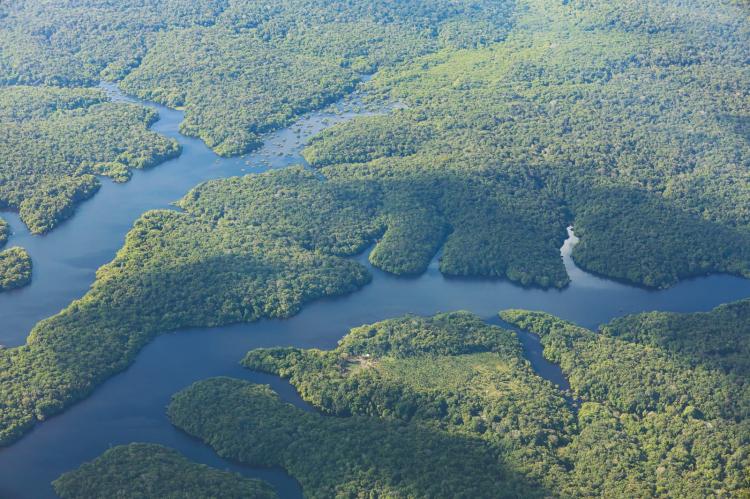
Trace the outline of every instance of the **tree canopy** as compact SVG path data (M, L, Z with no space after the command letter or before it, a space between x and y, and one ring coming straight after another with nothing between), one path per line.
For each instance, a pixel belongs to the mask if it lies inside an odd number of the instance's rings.
M26 250L20 247L13 247L0 252L0 292L25 286L30 282L31 278L32 266L31 259Z
M305 497L316 498L377 496L382 497L461 497L515 497L537 495L500 466L492 451L481 440L456 436L418 425L360 417L334 418L304 411L284 402L268 387L230 378L213 378L196 383L174 396L167 412L174 425L209 443L221 456L257 466L282 466L301 483Z
M246 367L286 377L305 399L326 414L355 421L362 417L422 425L452 434L482 439L496 452L504 468L516 470L519 481L553 496L569 497L592 496L694 497L743 495L749 488L747 447L750 435L747 405L750 400L746 377L736 375L747 363L744 357L733 355L748 345L748 300L693 314L648 313L616 319L596 333L540 312L504 311L501 318L541 335L545 358L560 364L571 385L571 393L566 395L538 376L524 359L515 333L486 324L477 317L464 312L425 317L406 316L352 329L332 351L278 348L249 351L243 362ZM739 345L736 350L719 353L711 346L731 342ZM201 437L210 442L213 437L208 431ZM721 328L723 338L712 336Z
M750 276L750 145L747 126L750 103L746 49L750 34L747 12L738 7L704 1L643 3L591 1L549 2L531 0L518 3L512 27L503 42L472 50L445 50L379 72L370 84L373 97L399 101L404 107L388 116L361 119L333 127L316 138L305 153L307 160L328 176L363 178L386 185L394 177L408 186L453 174L463 179L481 178L490 191L513 193L492 203L496 210L541 214L557 209L564 214L538 230L508 237L532 267L552 282L560 282L550 262L543 266L537 257L544 247L527 236L556 242L565 224L573 224L580 240L572 256L586 270L649 287L667 287L684 278L716 271ZM442 262L448 273L496 272L513 278L517 264L494 256L495 247L507 244L491 221L486 231L468 229L471 241L454 251L451 239L462 239L468 225L463 217L458 224L448 219L430 229L437 239L448 228L445 258L458 260L465 254L471 261ZM458 195L453 185L432 184L429 199ZM415 211L416 227L436 218L431 210ZM482 208L474 211L478 223L485 224Z
M265 482L244 478L239 474L222 471L192 462L173 450L156 444L134 443L111 448L94 460L84 464L76 470L66 473L52 483L56 493L63 499L71 499L91 497L134 498L203 499L275 499L279 495Z
M501 40L509 26L514 3L483 0L414 0L393 2L298 0L286 0L270 4L254 0L158 0L111 2L79 0L70 3L24 1L8 6L0 20L0 41L5 49L0 56L0 84L87 86L97 84L100 79L120 81L127 92L168 105L184 107L187 115L180 131L201 138L220 155L236 155L258 147L261 133L290 123L295 116L323 105L349 92L361 74L446 47L472 47Z
M108 102L102 90L12 86L0 88L0 208L18 210L23 221L33 233L45 233L72 214L76 204L92 196L98 188L99 182L94 175L104 175L121 182L130 179L130 169L150 167L178 154L181 150L177 143L148 130L148 126L157 119L156 112L130 104Z

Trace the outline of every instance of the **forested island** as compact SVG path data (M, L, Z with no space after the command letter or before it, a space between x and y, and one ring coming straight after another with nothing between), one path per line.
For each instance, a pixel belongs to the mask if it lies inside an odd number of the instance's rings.
M572 387L568 394L536 374L524 358L515 332L488 324L467 311L426 317L408 316L354 328L331 350L275 348L250 351L242 362L246 367L284 376L321 414L307 412L281 401L270 388L230 378L215 378L199 382L175 395L167 411L174 425L209 443L222 456L257 466L282 466L300 482L306 497L357 497L365 492L397 497L742 497L748 490L748 411L747 351L750 346L750 301L744 300L705 313L681 314L654 312L619 318L594 332L543 313L518 310L502 311L501 318L541 336L545 358L560 364ZM82 486L91 464L55 483ZM139 464L124 461L116 469L123 473L139 473ZM720 346L732 344L738 347L722 353ZM103 484L102 493L115 490ZM101 460L111 461L110 450Z
M10 226L0 217L0 292L25 286L31 281L31 260L26 250L20 247L15 247L8 249L2 249L6 244L10 235Z
M31 260L26 250L19 247L14 247L0 252L0 292L25 286L29 283L31 279L32 265Z

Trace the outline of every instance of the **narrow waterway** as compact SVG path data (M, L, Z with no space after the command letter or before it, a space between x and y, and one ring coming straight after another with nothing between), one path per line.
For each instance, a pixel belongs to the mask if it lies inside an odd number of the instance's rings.
M324 111L310 113L291 126L268 135L260 149L243 157L219 158L200 140L179 134L178 129L184 113L166 107L125 96L114 86L102 84L102 88L115 100L137 103L156 109L160 119L152 126L152 130L177 140L183 147L181 156L146 170L135 170L129 183L116 184L103 177L100 189L93 198L79 205L73 217L43 237L31 235L14 211L0 213L11 225L12 234L7 246L21 246L27 249L33 261L33 279L29 286L9 292L0 293L0 345L13 346L23 344L31 328L39 321L56 313L86 292L93 281L96 269L112 260L133 223L141 214L150 209L168 208L199 183L212 179L255 173L305 162L300 153L307 139L328 127L356 116L372 114L364 109L356 93Z
M494 322L497 312L510 307L543 310L590 328L619 315L649 310L692 311L708 310L719 304L750 296L750 280L721 275L692 279L665 291L650 291L592 276L575 267L569 256L575 239L572 233L560 252L572 281L564 291L523 288L501 280L445 278L434 260L423 276L397 277L372 268L373 282L353 295L316 301L289 320L269 320L223 327L186 330L160 336L140 353L132 367L98 387L92 396L37 427L17 443L0 451L0 497L41 498L53 496L50 481L98 455L111 446L135 441L156 442L176 449L195 461L269 480L284 497L300 497L299 485L281 470L258 470L221 460L206 446L173 428L164 413L171 395L195 381L217 375L232 376L272 385L284 399L307 409L291 386L278 378L244 370L238 364L244 352L257 347L284 346L331 348L352 327L408 313L428 315L443 311L466 309ZM305 139L330 124L356 115L351 109L341 113L313 113L296 125L271 135L262 150L242 158L220 159L199 141L181 136L176 132L182 114L156 105L162 118L153 129L178 139L184 147L182 156L149 171L137 172L129 183L118 186L105 181L100 193L81 206L73 218L46 237L29 237L16 218L10 217L15 231L11 244L26 245L35 261L34 284L21 291L0 295L0 316L3 320L0 344L21 345L33 323L52 314L86 291L93 279L95 269L112 258L133 221L146 209L166 207L202 180L261 171L302 161L298 153ZM536 372L564 388L566 382L555 365L546 363L532 337L521 336L525 351ZM356 258L369 267L365 253Z

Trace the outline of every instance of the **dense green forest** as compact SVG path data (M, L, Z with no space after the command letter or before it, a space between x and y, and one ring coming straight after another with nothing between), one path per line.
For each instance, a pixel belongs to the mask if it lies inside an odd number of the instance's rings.
M108 78L137 95L186 109L183 133L199 136L220 154L237 154L256 146L261 134L349 92L365 73L379 70L368 86L371 102L400 102L399 110L333 127L312 142L304 154L315 171L300 168L200 185L179 203L183 211L152 211L139 218L114 261L100 269L91 290L60 313L38 324L23 347L0 350L0 443L4 444L88 394L109 376L127 367L141 348L158 333L184 328L289 316L310 300L352 292L370 282L366 268L347 258L376 242L370 261L395 274L420 274L442 246L441 269L447 275L503 277L528 286L563 287L569 282L558 251L571 222L581 239L572 256L586 270L650 287L666 287L686 277L721 271L750 276L749 72L746 50L750 26L743 7L704 0L612 3L598 0L492 2L480 0L399 2L288 0L272 4L240 0L105 2L98 0L45 0L0 6L0 164L0 203L17 210L35 233L49 230L97 188L96 174L127 180L130 168L146 167L178 153L177 145L146 130L155 114L136 106L106 102L101 91L80 88ZM641 332L598 337L589 331L556 323L547 355L561 363L584 405L577 414L553 388L535 377L513 348L479 344L476 352L447 353L434 365L459 381L468 361L490 366L489 379L534 414L514 414L515 406L482 393L431 416L416 409L431 396L449 398L440 388L411 387L419 404L398 408L384 405L361 409L369 417L414 420L436 431L477 438L504 456L503 473L519 472L532 487L580 494L661 495L668 484L678 491L738 491L746 487L745 465L747 387L728 346L713 341L681 343ZM432 376L430 362L391 360L388 383L400 384L399 371L424 381ZM346 395L319 403L334 415L360 411ZM715 365L682 359L703 350ZM508 319L535 318L524 327L553 319L521 314ZM269 412L286 414L291 408L270 404ZM615 356L628 360L619 370L612 367ZM512 430L493 434L489 422ZM581 347L579 360L566 345ZM488 403L490 420L478 416Z
M501 318L541 336L545 357L560 364L570 382L572 393L567 395L535 374L523 355L515 332L489 325L466 311L426 317L406 316L352 329L332 351L277 348L252 350L242 362L246 367L283 376L323 414L306 412L282 401L270 388L230 378L215 378L199 382L175 395L167 410L173 424L208 443L223 457L258 466L281 466L300 482L306 497L360 497L364 494L393 497L741 497L750 491L748 446L750 431L748 425L747 356L741 355L750 345L750 299L722 306L705 313L682 314L655 312L618 318L594 332L543 313L518 310L501 312ZM148 444L118 447L54 483L62 498L119 493L128 498L144 491L202 490L207 480L223 487L240 487L239 478L190 463L172 451Z
M0 39L5 49L0 57L0 84L91 86L103 79L119 80L138 68L152 50L159 52L167 47L158 45L176 32L200 29L223 36L232 32L267 43L269 47L290 47L309 54L330 59L344 67L351 66L356 71L370 72L379 65L441 46L471 47L500 40L510 26L513 3L482 0L414 0L375 2L363 0L332 1L322 0L282 0L270 4L252 0L148 0L117 2L97 0L39 1L23 0L0 6ZM203 61L203 69L207 72L223 70ZM213 80L214 85L233 85L240 82Z
M238 474L222 471L191 462L177 452L156 444L135 443L111 448L92 462L86 463L76 470L63 475L53 483L56 493L63 499L100 498L118 498L211 499L273 499L279 497L266 482L244 478Z
M174 396L167 412L173 424L208 443L222 456L256 466L281 466L300 482L306 497L496 497L740 497L750 492L748 441L747 356L741 355L750 345L750 299L702 313L682 314L655 312L622 317L604 326L596 333L543 313L517 310L501 312L501 318L541 336L545 357L559 363L572 385L568 395L533 373L514 332L490 325L466 311L426 317L406 316L352 329L333 350L275 348L252 350L242 362L246 367L283 376L323 414L304 411L282 401L270 388L230 378L214 378L194 384ZM199 488L208 478L238 487L237 478L188 462L175 453L153 445L120 446L54 483L63 497L88 496L90 491L136 493L149 486L166 492L190 483ZM144 482L139 481L145 469L151 470Z
M18 247L14 247L3 251L2 248L6 244L10 234L10 228L6 221L0 218L0 292L25 286L31 281L31 260L25 249Z
M33 1L14 2L0 18L0 41L5 49L0 56L0 84L95 85L100 79L121 80L124 91L172 106L185 107L186 117L180 131L201 138L220 155L240 154L258 146L262 132L288 124L296 116L338 98L353 88L361 73L371 73L382 65L392 64L447 47L472 47L500 40L508 30L513 3L482 0L413 0L394 2L299 0L286 0L269 4L255 0L149 0L141 2L103 2L95 0L81 0L74 2Z
M0 218L0 247L4 246L7 242L10 236L10 227L8 223L2 218Z
M49 88L14 86L0 88L0 208L18 210L23 221L33 233L45 233L72 214L76 204L94 194L100 184L94 175L106 175L117 181L127 181L130 176L130 169L150 167L180 153L178 144L146 129L157 118L154 112L141 107L128 104L107 102L104 93L98 90Z
M738 374L747 368L747 357L734 354L746 350L750 336L750 301L743 301L698 314L651 313L625 317L603 327L599 334L541 313L511 310L501 314L504 319L541 335L545 357L560 365L571 383L572 400L536 375L522 357L515 333L488 325L469 313L444 314L429 318L406 317L355 328L331 351L279 348L250 351L243 362L247 367L286 376L305 399L327 414L357 420L351 416L367 416L381 420L415 423L455 435L480 438L496 451L504 469L514 470L519 480L531 487L565 497L705 497L740 496L749 490L748 476L750 431L747 408L750 401L746 377ZM220 430L204 430L201 437L210 442L225 434ZM740 345L723 353L716 346L729 344ZM722 329L720 340L713 334ZM706 360L703 351L713 352Z
M358 186L323 181L312 172L297 168L204 184L181 201L182 212L165 210L146 213L134 226L114 261L100 269L90 292L57 315L36 325L22 348L0 349L0 442L9 443L38 420L44 419L83 397L106 378L128 366L142 346L158 333L188 327L209 326L274 317L287 317L297 312L304 303L317 298L351 293L371 280L364 266L343 257L361 251L381 229L373 222L373 207L365 203L350 203L351 199L376 199L357 192Z
M0 252L0 292L25 286L31 281L32 265L30 257L25 249L18 247L13 247Z
M589 1L551 2L528 0L517 5L513 26L504 42L474 50L445 50L378 73L371 83L373 97L397 100L406 107L388 116L367 118L341 124L321 134L306 151L306 158L327 176L343 176L381 183L387 190L394 177L407 186L429 183L430 200L449 194L471 203L472 193L457 193L453 184L440 185L438 179L450 173L462 179L481 178L493 192L510 189L513 195L493 204L496 210L543 212L550 203L565 211L566 219L539 234L555 244L564 223L572 223L581 240L572 255L578 264L593 272L651 287L666 287L685 277L717 271L750 276L750 145L748 131L750 88L746 49L750 34L747 11L714 2L619 2ZM473 233L470 238L479 248L469 262L441 263L447 273L487 273L480 261L502 276L504 261L490 255L500 240L491 222L487 242ZM460 237L465 225L447 221L446 259L455 255L450 239ZM528 238L512 236L513 243L542 250ZM414 216L432 221L436 216L427 210ZM538 206L520 200L539 198ZM550 266L543 272L555 283Z
M305 411L284 402L268 387L230 378L212 378L195 384L175 395L168 408L168 414L174 425L208 443L223 457L258 466L281 466L301 483L306 498L354 497L399 497L408 498L451 497L462 498L485 497L533 497L542 495L518 480L512 471L504 469L490 448L479 439L449 434L426 426L362 417L334 418Z
M609 490L625 495L657 495L675 497L744 496L750 491L748 447L750 443L750 393L746 376L738 374L747 369L747 358L734 353L748 348L750 300L719 307L711 312L691 314L651 313L625 317L602 327L598 334L543 313L510 310L501 314L504 319L540 335L545 357L559 364L568 377L573 392L584 401L578 414L578 434L566 452L585 463L574 468L574 475L587 481L599 494L610 495ZM712 348L723 342L731 342L738 349ZM724 330L719 338L714 335L719 328Z
M750 376L750 321L747 320L750 315L750 299L720 306L708 313L685 314L656 312L628 316L613 321L603 326L602 331L604 335L634 343L649 345L681 358L693 367L702 366L708 369L722 371L728 375L735 376L739 381Z
M413 272L411 252L421 259L419 265L426 266L434 249L434 240L421 241L390 235L392 224L402 221L401 233L414 228L408 221L413 199L384 195L375 184L335 179L325 180L315 173L298 167L255 175L209 182L194 189L178 203L183 212L160 210L146 213L134 226L114 261L100 269L90 292L58 314L34 327L25 346L0 351L0 403L8 409L0 412L0 442L10 442L29 428L84 396L105 379L128 365L142 346L158 333L188 327L208 326L290 316L312 299L354 292L372 279L364 266L346 257L360 252L380 234L386 233L371 256L384 267L397 273ZM520 232L524 217L512 222L510 212L501 214ZM462 208L468 226L472 215L471 205ZM396 243L402 245L388 257L382 249L385 245L392 252ZM526 230L538 224L530 214ZM555 263L561 266L556 250L550 245ZM481 230L476 221L470 227ZM467 247L463 254L478 248Z
M552 484L547 477L564 472L566 464L554 451L566 443L574 423L574 416L563 394L548 382L537 376L525 360L515 333L485 323L466 311L425 318L409 316L355 328L331 351L278 348L253 350L242 360L245 367L279 375L289 379L303 398L327 414L342 417L358 415L420 423L440 431L487 440L497 452L503 466L519 474L527 485L540 491Z
M416 274L444 242L442 269L448 275L502 276L526 284L561 286L568 282L556 253L567 225L573 223L581 240L572 255L581 266L596 273L651 287L667 287L682 278L714 272L750 274L750 224L748 114L750 103L746 50L750 27L744 6L705 0L643 2L567 1L410 0L405 2L286 0L272 5L252 0L148 0L140 2L73 1L16 2L0 12L0 80L7 85L94 85L101 79L117 80L127 92L186 110L182 132L200 137L220 154L237 154L259 145L261 135L350 91L363 74L379 70L370 88L373 98L399 101L407 107L395 113L335 127L316 140L305 156L326 175L372 184L406 209L389 215L390 225L371 261L388 270ZM35 230L42 231L70 211L70 200L89 196L96 185L87 174L56 180L30 179L43 193L20 207ZM121 161L96 159L95 173L125 176ZM11 187L9 204L21 205L20 187Z

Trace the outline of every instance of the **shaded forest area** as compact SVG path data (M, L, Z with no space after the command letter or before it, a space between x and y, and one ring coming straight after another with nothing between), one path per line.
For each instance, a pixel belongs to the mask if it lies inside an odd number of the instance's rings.
M541 336L545 358L560 365L572 388L568 395L536 375L523 357L515 333L485 324L476 316L463 312L426 317L403 317L353 329L333 351L288 348L259 349L249 352L243 362L246 367L287 377L303 398L328 415L355 421L363 417L429 427L432 431L481 439L497 454L500 469L515 471L514 479L538 492L565 497L675 497L740 496L748 491L748 410L750 402L746 373L748 366L746 352L750 344L750 300L717 307L708 313L680 314L657 312L629 316L614 320L596 333L540 312L504 311L501 318ZM179 417L173 421L210 443L219 440L229 425L190 423ZM223 412L193 398L196 414L214 413L217 420L227 420ZM272 452L282 452L283 447L272 446ZM737 345L722 352L720 346Z
M25 249L18 247L2 250L7 243L10 236L10 227L6 221L0 218L0 251L0 283L0 292L25 286L30 282L32 267L31 260Z
M89 497L153 497L173 499L200 498L274 499L279 497L267 483L257 480L245 479L240 475L193 463L175 451L159 445L135 443L111 448L95 460L85 464L77 470L65 474L53 483L55 491L62 499Z
M595 273L649 287L667 287L684 278L714 272L748 275L750 264L747 110L750 106L746 50L750 27L742 5L703 1L622 2L529 0L499 3L479 0L390 2L289 0L271 5L249 0L155 1L115 4L91 0L71 2L17 2L0 13L0 38L6 48L0 56L0 78L7 85L94 85L101 79L116 80L126 92L186 110L182 133L200 137L221 155L240 154L257 146L263 133L290 123L297 116L349 93L362 73L379 72L370 88L374 96L402 102L408 108L389 115L334 127L315 141L305 156L328 176L340 175L376 185L410 206L408 215L396 213L372 262L397 273L420 273L426 260L445 242L443 269L446 274L497 276L532 285L563 286L568 281L554 253L571 222L581 240L573 255L578 264ZM28 219L34 230L43 231L69 212L69 200L91 196L94 179L84 175L47 182L31 179L44 193L27 202ZM123 178L123 166L115 157L92 169ZM17 185L8 195L15 207L22 203ZM530 215L536 223L517 222L515 214ZM401 248L419 245L420 251L403 256ZM519 235L514 223L532 228Z
M748 493L748 412L747 356L740 354L750 349L750 300L743 300L702 313L683 314L652 312L618 318L594 332L544 313L518 310L503 311L500 315L506 321L540 335L546 358L560 365L572 386L567 394L537 375L524 357L515 332L487 324L469 312L452 312L429 317L407 316L353 328L334 349L267 348L250 351L243 360L245 367L285 377L320 413L306 412L280 400L269 387L229 378L213 378L196 383L175 395L166 411L174 425L211 445L223 457L255 466L281 466L300 482L306 497L357 497L366 492L393 497L735 497ZM116 448L54 482L62 497L80 497L95 489L99 495L132 494L151 486L165 493L214 484L218 490L250 490L243 479L197 465L158 445L135 444ZM253 483L263 498L263 486Z
M0 291L10 290L22 287L28 284L31 280L32 268L31 258L23 248L17 247L13 247L0 252Z
M572 254L577 264L594 273L648 287L663 288L685 278L717 271L750 276L750 145L748 129L750 102L747 50L750 28L746 11L713 2L551 2L532 0L518 4L513 27L504 41L478 50L440 51L409 64L380 71L371 83L372 97L396 100L406 107L390 115L360 119L331 128L312 141L304 156L324 174L375 183L403 197L403 190L427 193L404 238L421 239L424 224L434 224L433 234L448 229L457 240L470 222L454 223L440 202L442 196L457 196L463 204L487 198L485 191L458 193L453 184L440 182L447 176L480 180L491 191L512 193L492 203L497 211L550 213L550 204L562 212L565 218L539 232L541 237L558 246L564 224L571 223L581 240ZM475 223L487 225L487 241L473 233L462 249L476 245L476 251L456 251L448 238L444 256L468 261L441 263L446 273L466 275L504 275L520 282L513 264L492 253L504 242L501 227L485 223L484 210L474 210ZM527 262L551 283L561 282L552 263L542 267L536 257ZM514 234L511 242L535 257L543 249L538 243Z

